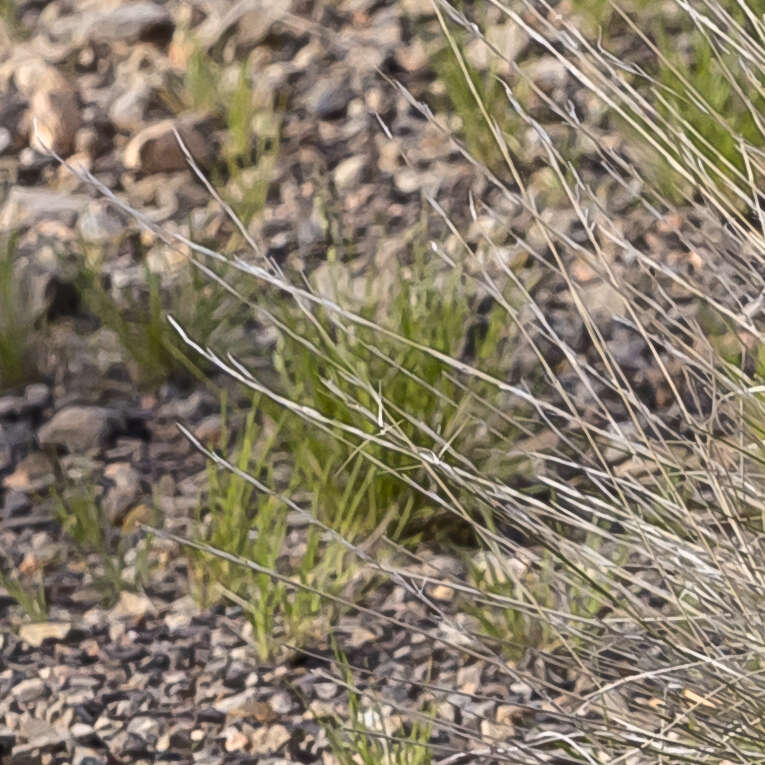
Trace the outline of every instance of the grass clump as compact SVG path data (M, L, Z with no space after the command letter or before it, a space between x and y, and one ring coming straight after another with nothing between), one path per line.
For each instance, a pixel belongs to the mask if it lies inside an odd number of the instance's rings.
M238 432L237 445L230 462L211 452L212 461L204 499L197 517L196 548L191 550L191 570L197 597L204 603L216 600L225 595L243 604L251 621L256 649L262 661L279 654L284 643L300 643L309 636L319 634L331 620L331 612L319 593L340 593L353 571L347 564L348 551L316 526L309 526L295 549L295 541L287 538L287 515L289 511L307 514L290 497L312 468L303 464L307 452L302 450L288 463L282 436L286 417L283 412L278 422L263 414L262 397L256 395ZM354 524L353 511L345 511L351 502L338 499L336 519L345 518L345 533L351 533ZM224 405L224 425L220 440L222 446L229 442L231 430L226 421ZM276 464L294 471L291 476L276 475ZM232 557L221 557L208 553L209 549L221 551ZM319 489L316 475L311 486ZM242 567L241 560L248 561L252 566Z
M44 582L44 572L40 571L37 585L28 584L20 575L7 574L0 572L0 587L6 590L9 597L16 601L23 611L31 621L46 621L48 616L48 608Z
M469 342L476 343L471 352L498 365L502 363L501 346L490 348L500 316L496 310L490 312L480 330L470 326L477 301L471 298L460 275L447 275L439 285L436 275L416 262L402 281L394 285L387 298L374 299L370 291L361 315L371 323L381 312L408 343L381 339L375 330L341 324L321 309L287 317L289 331L283 332L277 344L274 360L281 389L297 404L312 405L328 421L344 424L342 435L337 429L333 438L307 432L299 420L290 421L288 440L305 443L305 451L322 469L304 477L305 485L313 485L321 473L324 486L336 481L365 505L360 531L370 534L393 509L393 514L384 531L395 539L415 544L429 527L428 538L451 532L437 508L403 485L388 469L411 471L414 484L425 479L405 452L393 453L376 439L381 431L393 432L407 448L430 449L437 455L485 442L482 424L471 417L471 393L446 376L446 367L435 357L418 349L421 344L449 357L463 355ZM316 506L322 520L331 524L335 504L320 498ZM364 452L369 467L362 471L355 457ZM409 406L419 413L419 421L407 420ZM390 412L391 421L386 421L385 412Z
M0 234L0 391L14 387L29 381L34 376L36 369L32 341L34 330L34 321L27 308L28 290L16 271L14 257L17 239L15 234L5 235Z
M430 710L424 709L419 717L410 723L392 714L393 709L385 709L355 687L353 673L344 655L336 649L336 656L344 682L348 691L348 714L346 720L337 716L332 725L325 724L332 752L340 765L429 765L434 759L429 744L433 728L429 720Z
M56 517L64 531L72 541L77 551L86 560L93 556L94 563L93 584L100 592L106 604L114 604L123 590L141 589L149 580L150 558L152 539L150 535L144 536L137 545L131 544L127 536L111 526L98 498L94 487L86 485L73 486L66 478L59 482L60 488L53 492Z
M231 303L229 294L218 285L210 282L196 269L190 266L182 268L164 287L162 275L146 266L144 270L144 282L130 291L117 294L102 277L98 264L83 263L77 277L77 286L85 308L105 327L115 333L125 354L133 377L141 386L149 388L167 380L206 382L209 369L198 364L180 341L167 320L168 315L176 316L192 329L200 340L206 343L232 330L226 316Z
M212 169L211 178L215 186L223 189L221 196L229 204L245 227L263 211L279 151L281 122L279 107L270 96L261 94L253 74L258 64L247 61L240 64L224 66L213 53L198 42L190 39L188 64L177 97L176 109L188 109L205 112L216 117L224 127L219 155L221 161Z

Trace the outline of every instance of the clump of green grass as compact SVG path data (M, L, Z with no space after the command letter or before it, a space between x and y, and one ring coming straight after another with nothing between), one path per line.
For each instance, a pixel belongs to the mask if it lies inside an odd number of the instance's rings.
M44 571L40 571L38 581L35 586L29 583L19 575L5 574L0 571L0 587L4 588L10 597L14 599L31 621L46 621L48 614L48 608L44 582Z
M231 71L218 62L212 52L194 42L183 83L179 91L177 108L201 111L217 116L225 127L219 156L221 161L212 169L211 178L215 186L222 189L221 196L232 208L245 227L263 210L278 155L281 125L280 108L272 99L258 97L251 64L246 61L239 65L234 78L230 77Z
M262 396L255 395L244 420L237 430L237 444L230 463L217 456L210 465L208 483L197 517L196 548L192 548L190 560L195 591L203 604L226 595L244 605L251 621L256 648L262 661L281 654L284 644L300 643L308 637L320 633L332 619L332 609L319 593L341 593L354 571L348 564L349 551L317 526L309 525L305 530L298 555L287 542L287 513L302 512L310 518L308 509L301 508L290 497L314 467L302 464L309 455L295 443L284 443L283 435L285 412L274 422L264 412ZM358 503L350 496L341 497L335 493L335 520L345 534L358 539ZM212 548L253 564L255 568L243 568L237 560L209 554L203 548ZM233 428L226 422L226 409L224 397L224 424L220 446L227 446ZM294 471L291 476L277 477L275 464L281 461L283 469ZM319 476L312 476L311 487L320 492ZM291 460L283 448L297 449ZM277 572L282 576L274 584L273 576Z
M134 546L127 536L111 526L95 492L95 488L86 484L72 485L68 479L62 479L57 490L53 492L56 517L65 533L73 543L78 553L84 557L94 556L100 570L94 573L93 584L101 593L106 604L114 604L123 590L138 590L149 581L152 538L147 534Z
M15 268L14 255L16 250L17 238L15 234L0 235L0 391L14 387L29 381L34 376L36 369L33 346L34 321L28 310L28 298L26 286L19 278Z
M144 269L145 284L125 294L115 295L104 282L98 266L83 262L77 280L78 290L86 309L117 336L129 362L134 379L142 386L151 387L168 379L205 381L208 370L198 365L190 356L167 321L168 314L176 315L190 326L203 342L209 342L215 335L224 333L229 325L225 317L230 298L224 289L206 279L190 265L179 273L169 286L163 286L161 276L147 267Z
M506 167L501 145L493 135L497 129L503 137L505 148L517 153L522 147L516 136L521 124L506 97L503 85L495 70L478 71L465 56L466 40L472 39L461 30L456 30L445 36L444 46L432 59L435 71L445 86L445 96L449 103L445 108L446 113L458 117L462 128L454 133L462 138L470 153L488 168L494 171Z
M468 274L439 272L438 264L425 265L424 252L415 242L412 262L405 268L406 277L393 282L386 294L375 289L374 277L369 277L360 317L364 324L351 326L320 306L297 312L277 303L274 312L283 328L272 360L279 375L277 388L297 406L312 406L331 426L330 434L306 430L302 420L293 418L285 423L285 442L290 450L304 455L301 483L305 486L342 487L342 494L355 495L364 508L359 530L371 534L387 516L385 534L410 546L456 534L470 539L470 527L446 516L414 487L428 483L428 476L411 459L411 449L430 450L436 458L451 454L471 453L485 462L493 459L502 444L511 443L520 429L512 419L498 416L489 423L474 416L483 396L490 396L497 407L502 399L478 383L467 385L437 357L475 357L498 374L508 371L515 339L500 307L494 304L480 321L474 316L478 301ZM319 493L316 510L320 519L333 526L335 502ZM386 326L402 338L384 337L375 323L383 315ZM396 477L403 470L412 479L409 488ZM502 467L510 477L516 465L509 459ZM402 444L402 450L390 450L389 438ZM356 458L363 454L367 467L362 469ZM510 288L505 299L519 300ZM410 411L419 412L417 421L409 418ZM336 262L331 268L340 271L344 266ZM490 436L486 431L487 424L494 425Z

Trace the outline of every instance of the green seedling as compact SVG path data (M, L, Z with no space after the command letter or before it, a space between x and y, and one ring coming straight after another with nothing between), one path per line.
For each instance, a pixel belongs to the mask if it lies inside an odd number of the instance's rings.
M48 614L48 610L43 573L40 571L40 580L34 589L19 578L0 572L0 585L19 605L31 621L46 621Z

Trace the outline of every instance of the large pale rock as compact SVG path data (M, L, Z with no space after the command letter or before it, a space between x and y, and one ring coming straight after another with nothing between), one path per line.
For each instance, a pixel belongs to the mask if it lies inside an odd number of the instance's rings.
M103 446L113 429L115 423L115 419L112 412L106 408L94 406L82 406L72 405L60 410L46 423L41 427L38 433L38 440L41 446L62 446L70 452L83 451Z

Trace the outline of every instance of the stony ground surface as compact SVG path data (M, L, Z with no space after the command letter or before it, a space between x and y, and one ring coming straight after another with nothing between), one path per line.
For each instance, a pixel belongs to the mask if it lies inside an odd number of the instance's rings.
M492 191L468 163L380 73L393 77L433 105L444 104L444 87L429 63L439 35L429 0L316 2L309 0L206 2L18 0L13 17L0 22L0 229L20 233L14 257L18 281L29 288L25 306L37 324L47 322L34 380L0 396L0 567L28 583L43 582L47 610L35 619L18 606L12 590L0 588L0 760L15 763L260 762L333 762L322 720L347 711L347 699L339 684L322 676L333 651L319 640L309 656L288 651L277 666L257 662L248 621L237 606L202 609L189 598L187 559L174 543L154 540L150 575L142 578L140 521L156 523L177 534L189 534L206 478L205 463L175 427L182 421L202 440L214 440L222 427L217 396L203 386L176 382L139 386L134 362L121 349L116 335L78 301L73 279L78 259L94 257L117 303L144 286L146 262L169 285L187 261L108 206L88 186L41 152L37 140L92 173L156 222L183 232L190 222L202 241L235 243L232 225L189 170L171 132L176 127L201 165L235 197L261 185L264 196L248 230L263 252L294 273L305 269L319 281L329 247L346 263L351 284L363 284L371 269L383 275L422 220L425 195L435 195L459 224L468 224L467 191L491 197ZM440 695L441 713L465 729L463 740L433 734L444 759L457 747L466 763L491 761L477 736L508 740L525 705L542 706L524 685L498 684L495 669L433 647L426 634L440 627L393 587L376 594L376 605L390 616L423 623L421 635L391 623L347 616L339 629L349 636L350 663L369 670L371 686L387 681L387 699L415 708L423 680L452 690ZM50 490L86 484L126 549L124 577L142 585L105 601L103 561L95 554L83 562L56 520L56 501ZM278 148L245 149L239 178L219 160L231 134L200 62L214 60L216 83L235 83L243 64L255 74L250 143L278 128ZM593 108L560 66L509 24L496 24L496 40L554 100ZM574 346L581 329L549 283L536 294ZM528 216L495 194L491 201L515 232L528 230ZM631 364L644 350L613 327L613 348ZM648 224L635 213L624 228L633 239L642 236ZM528 154L528 176L543 191L545 178ZM426 223L433 237L447 230L432 214Z

